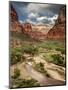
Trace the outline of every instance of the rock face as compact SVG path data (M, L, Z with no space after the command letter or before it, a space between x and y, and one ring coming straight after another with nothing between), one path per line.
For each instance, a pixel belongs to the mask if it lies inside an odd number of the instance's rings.
M66 12L66 7L64 7L60 9L60 12L57 20L53 28L49 31L47 35L47 39L61 39L61 40L65 39L65 30L66 18L66 14L65 10Z
M22 31L23 33L31 37L32 39L35 39L35 40L41 40L44 39L46 35L40 31L37 30L35 30L35 28L34 28L34 31L31 24L30 23L24 23L24 24L22 24L22 27L23 28ZM35 27L35 26L34 27Z
M35 40L44 40L46 37L46 35L41 32L37 31L29 31L27 34L32 38Z
M22 24L22 32L25 34L27 34L32 31L32 27L30 23L26 23Z
M18 21L18 17L16 12L12 5L11 4L10 13L10 17L12 22L17 21Z
M10 31L17 32L21 32L22 30L22 28L19 22L18 21L18 17L16 12L12 5L11 4L10 13Z

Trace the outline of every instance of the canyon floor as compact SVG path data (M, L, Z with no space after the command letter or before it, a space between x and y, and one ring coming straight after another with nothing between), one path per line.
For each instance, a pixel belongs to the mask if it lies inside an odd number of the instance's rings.
M54 40L36 41L32 40L34 39L28 38L28 37L24 35L24 36L20 34L12 34L11 40L10 44L11 42L11 50L10 48L11 54L11 63L12 63L10 67L10 74L11 78L10 79L11 83L11 87L14 88L16 88L18 84L17 78L18 79L25 80L29 80L33 79L37 81L38 82L40 86L56 85L64 85L65 83L65 43L62 39L62 41ZM20 73L20 75L18 77L14 78L13 77L15 75L14 71L15 69L19 69ZM27 86L27 85L25 86L22 84L21 87L28 87ZM16 62L14 61L18 59L16 58L21 59L17 61L19 62ZM13 79L13 81L12 81L12 77ZM22 57L19 57L20 56ZM15 80L17 81L14 81Z

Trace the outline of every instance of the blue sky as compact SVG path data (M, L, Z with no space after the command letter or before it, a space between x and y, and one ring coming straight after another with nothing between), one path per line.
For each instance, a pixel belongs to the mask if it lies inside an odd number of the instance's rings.
M57 4L43 4L35 3L21 2L14 2L12 0L10 4L12 4L16 11L18 15L18 18L21 23L24 22L29 22L33 24L54 24L56 19L57 19L59 12L61 7L63 7L63 5Z

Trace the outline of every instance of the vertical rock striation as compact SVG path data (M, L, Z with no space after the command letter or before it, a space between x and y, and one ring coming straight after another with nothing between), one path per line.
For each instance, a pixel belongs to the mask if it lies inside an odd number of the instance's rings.
M21 32L22 30L22 28L19 22L18 21L18 16L15 10L11 4L10 11L10 31L17 32Z
M65 31L66 19L66 7L64 7L60 9L60 12L57 20L56 21L56 22L53 28L50 30L49 31L47 35L47 39L61 39L61 40L65 39Z

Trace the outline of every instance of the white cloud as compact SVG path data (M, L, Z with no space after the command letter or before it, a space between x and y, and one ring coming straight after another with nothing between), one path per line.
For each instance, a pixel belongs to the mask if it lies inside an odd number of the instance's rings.
M36 12L40 9L39 8L38 4L34 4L30 3L31 4L28 4L27 8L28 12L32 12L30 11Z
M37 21L39 21L39 22L45 19L47 19L47 17L45 16L41 16L43 17L39 17L38 16Z
M58 18L58 15L56 14L52 17L47 19L50 20L52 24L54 24L56 19Z
M26 20L26 22L28 22L34 24L49 24L54 25L55 24L55 20L59 17L58 16L56 13L53 17L41 16L39 18L39 15L32 13L31 12ZM34 21L31 19L33 18L37 19Z
M53 17L42 16L37 18L38 23L42 23L45 24L43 23L48 24L55 24L55 20L59 17L58 16L56 13Z
M22 20L19 20L19 21L21 24L24 23Z
M39 24L37 23L42 24L54 24L56 19L57 19L58 15L57 15L59 10L59 6L61 5L56 6L58 5L52 4L43 4L33 3L30 3L26 4L21 4L17 6L16 7L16 8L18 12L17 11L18 15L20 15L19 19L23 19L21 20L26 21L34 24ZM20 20L19 22L22 23L24 23Z
M35 13L32 12L28 14L28 18L37 18L39 16L37 15L39 14Z
M36 24L36 22L35 22L30 19L26 19L26 22L33 24Z
M58 17L57 13L56 16L55 14L52 18L52 20L56 20Z
M36 19L36 22L39 23L50 23L54 24L56 19L57 19L57 15L54 16L54 14L51 10L50 12L50 8L54 8L52 6L54 5L48 4L38 4L34 3L36 4L31 3L27 5L28 18L31 19ZM31 20L30 19L30 21L31 21ZM32 22L33 22L33 21L32 20Z
M37 12L37 13L45 9L46 8L50 8L52 6L49 4L38 4L34 3L36 4L31 3L29 5L28 3L27 9L29 12L34 11L32 12Z
M48 8L52 6L49 4L39 4L39 6L43 8Z
M57 19L58 15L56 14L54 15L54 13L49 10L50 7L52 6L50 4L33 4L33 3L28 4L27 7L24 7L24 10L27 13L27 16L28 18L26 19L26 21L33 24L54 24L56 19ZM51 16L52 13L52 16ZM33 19L35 19L33 20ZM20 21L22 23L22 22ZM34 20L35 20L35 21Z

